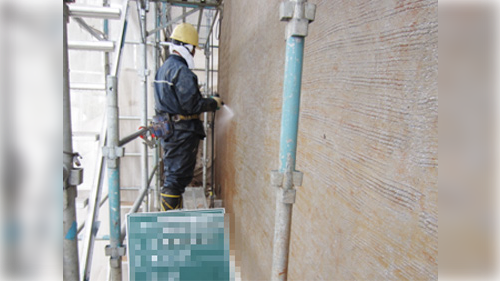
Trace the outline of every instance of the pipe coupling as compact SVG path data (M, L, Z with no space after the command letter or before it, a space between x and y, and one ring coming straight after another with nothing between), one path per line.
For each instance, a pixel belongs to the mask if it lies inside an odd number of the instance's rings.
M108 256L114 257L125 256L126 254L126 248L125 246L117 247L111 247L111 245L106 245L105 250L105 255Z
M114 146L106 146L104 147L103 148L103 156L108 160L107 163L108 168L117 168L118 164L117 165L117 161L119 158L124 156L125 149L124 147Z
M272 170L270 176L271 181L271 185L277 187L283 187L283 184L286 173L282 173L278 170ZM302 186L303 178L303 173L299 171L294 171L290 174L292 175L292 180L293 186Z
M316 9L316 5L307 2L303 0L287 0L280 3L280 21L288 21L285 40L291 36L307 37L308 33L308 26L310 22L314 21Z
M112 146L106 146L104 147L103 148L103 156L110 160L115 160L119 158L124 156L124 147Z
M122 261L121 255L120 257L115 257L117 258L111 257L110 260L110 266L113 268L120 268Z
M296 194L296 190L294 189L286 189L280 188L278 192L279 200L281 202L285 204L294 204L295 202Z

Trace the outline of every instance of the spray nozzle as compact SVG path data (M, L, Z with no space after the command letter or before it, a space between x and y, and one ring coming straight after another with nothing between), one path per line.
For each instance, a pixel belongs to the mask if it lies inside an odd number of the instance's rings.
M214 97L216 97L220 98L220 96L217 92L216 94L215 92ZM221 100L221 105L223 106L226 104L222 101Z

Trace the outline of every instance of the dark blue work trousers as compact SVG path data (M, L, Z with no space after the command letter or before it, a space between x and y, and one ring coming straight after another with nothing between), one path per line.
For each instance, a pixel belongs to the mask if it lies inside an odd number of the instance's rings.
M162 193L174 195L179 195L184 193L185 187L191 182L193 178L197 155L200 138L200 135L194 132L186 131L174 130L173 134L167 138L162 140L161 143L164 153L163 159L164 163L164 176L165 178Z

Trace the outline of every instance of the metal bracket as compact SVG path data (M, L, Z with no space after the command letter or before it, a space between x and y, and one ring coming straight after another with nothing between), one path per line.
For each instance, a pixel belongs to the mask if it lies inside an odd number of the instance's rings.
M116 257L121 256L125 256L126 252L126 247L124 246L112 248L110 245L106 245L105 250L105 255L107 256Z
M306 19L310 22L314 22L315 18L316 5L311 3L298 1L294 0L287 0L280 3L279 13L280 17L280 21L288 21L295 17L296 18L301 18ZM296 5L304 5L304 16L297 15L295 11Z
M271 175L270 179L272 187L273 186L278 187L282 187L283 185L284 178L286 174L279 172L279 170L272 170L270 174ZM294 186L302 186L303 178L303 173L299 171L294 171L292 174L292 182Z
M303 178L303 173L299 171L294 171L292 175L292 181L294 186L302 186Z
M156 142L154 141L155 140L149 139L146 137L147 138L143 138L143 143L147 145L150 149L152 149L156 147Z
M270 174L270 177L271 185L277 187L282 187L283 184L284 174L279 172L279 170L272 170Z
M313 22L315 20L316 6L315 4L307 3L305 5L305 18L309 20L309 23Z
M110 147L107 146L103 147L103 155L107 160L107 164L108 168L117 168L118 164L118 160L119 158L124 156L125 148L123 147L116 146L112 146Z
M292 36L296 36L305 37L308 35L308 23L306 20L302 19L292 19L288 24L286 28L286 38L288 38Z
M295 202L296 194L296 190L292 188L293 189L281 189L280 187L280 190L277 195L281 197L279 198L280 202L287 204L294 204Z
M294 9L294 5L295 3L291 1L284 1L280 3L279 11L280 21L286 21L290 20L293 16Z
M81 168L72 168L69 172L68 178L67 178L69 186L75 186L80 185L83 181L83 169Z
M111 257L110 260L110 266L114 268L119 268L122 261L122 258L121 257L115 258Z
M104 147L103 148L103 156L107 158L109 160L115 160L119 158L124 156L125 148L123 147L117 147L119 146L113 147L106 146Z
M289 22L286 28L286 39L292 36L297 36L304 37L308 35L308 26L310 22L314 21L316 9L316 5L303 1L291 0L281 2L280 7L280 21L287 21Z

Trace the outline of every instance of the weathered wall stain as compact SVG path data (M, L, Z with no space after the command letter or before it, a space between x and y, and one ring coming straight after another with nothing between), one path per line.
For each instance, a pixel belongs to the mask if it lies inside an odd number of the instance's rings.
M310 1L317 4L316 20L310 26L305 48L297 159L297 169L304 172L304 184L298 190L293 212L291 252L289 270L289 280L419 280L437 279L438 212L437 205L437 120L438 99L437 94L437 1ZM222 130L217 141L217 182L222 185L224 201L227 211L234 214L233 228L236 234L233 245L237 252L244 280L268 280L270 275L274 226L275 192L269 182L269 170L278 169L279 142L285 49L285 24L279 22L278 9L279 1L254 1L250 6L246 1L226 0L221 32L219 89L222 96L235 113L234 117Z

